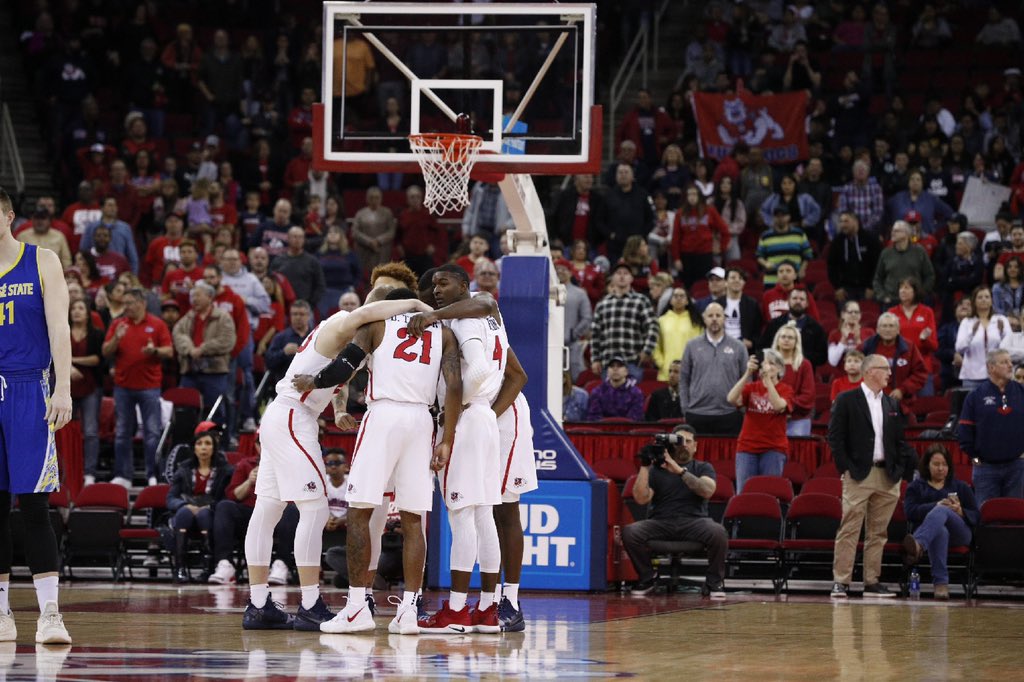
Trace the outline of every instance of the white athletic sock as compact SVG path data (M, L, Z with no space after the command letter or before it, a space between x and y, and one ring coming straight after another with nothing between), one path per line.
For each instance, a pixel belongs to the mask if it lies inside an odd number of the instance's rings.
M414 605L417 594L416 592L404 591L400 608L410 607Z
M316 603L320 595L319 585L317 584L306 586L301 586L301 599L302 607L308 610L312 608Z
M453 591L450 593L449 608L453 611L457 612L465 608L468 594Z
M8 613L10 609L9 604L9 580L7 581L0 582L0 614L4 614Z
M494 592L481 591L479 603L477 607L478 611L484 611L490 607L494 602Z
M504 587L504 595L510 602L514 609L519 610L518 593L520 584L506 583Z
M265 583L261 584L252 584L250 587L250 602L257 608L262 608L266 605L270 595L269 588L269 584Z
M367 588L350 586L348 590L348 600L345 608L353 607L352 608L357 610L365 606Z
M495 603L500 603L502 596L502 584L499 582L496 586L493 595L493 599Z
M48 602L58 603L58 576L51 576L45 578L35 579L34 582L38 604L41 613Z

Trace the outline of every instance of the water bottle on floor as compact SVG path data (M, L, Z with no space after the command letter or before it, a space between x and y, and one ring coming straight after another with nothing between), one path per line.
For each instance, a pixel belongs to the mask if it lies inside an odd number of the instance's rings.
M909 578L909 596L911 600L918 600L920 597L920 574L916 567L911 570Z

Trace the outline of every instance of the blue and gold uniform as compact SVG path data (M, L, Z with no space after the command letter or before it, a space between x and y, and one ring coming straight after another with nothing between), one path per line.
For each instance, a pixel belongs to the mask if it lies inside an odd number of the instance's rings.
M54 433L45 418L49 396L49 369L51 362L50 343L46 320L37 249L34 245L22 244L20 254L10 268L0 273L0 490L16 493L50 492L60 488Z

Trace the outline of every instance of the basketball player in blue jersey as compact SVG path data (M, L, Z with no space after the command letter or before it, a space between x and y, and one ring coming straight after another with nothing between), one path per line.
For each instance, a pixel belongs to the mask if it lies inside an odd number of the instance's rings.
M70 373L71 365L70 333L68 321L69 297L59 257L52 251L19 242L11 235L15 214L10 196L0 187L0 641L16 641L16 624L9 607L9 580L12 557L10 524L11 496L17 493L26 532L26 551L41 613L37 623L36 642L42 644L71 644L71 640L58 609L58 559L56 538L49 521L48 496L60 486L54 434L71 419ZM50 395L50 364L54 365L55 387Z

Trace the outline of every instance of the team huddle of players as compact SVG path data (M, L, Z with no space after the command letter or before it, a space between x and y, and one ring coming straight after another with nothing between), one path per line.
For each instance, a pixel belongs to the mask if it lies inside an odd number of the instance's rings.
M519 496L537 487L529 408L520 392L527 378L509 344L500 312L492 296L469 294L469 278L461 267L446 265L428 272L419 281L403 263L391 263L374 269L367 304L351 313L340 312L321 322L302 343L263 418L260 431L262 458L257 484L257 504L245 543L252 593L242 624L246 629L299 629L341 634L374 630L374 604L368 591L377 559L388 498L392 498L402 517L405 591L388 631L397 634L521 631L526 627L517 596L523 555L523 535L518 506ZM354 424L344 412L345 384L364 363L368 372L367 409L357 434L347 485L347 555L350 585L346 607L335 615L319 595L320 531L326 518L325 474L319 452L317 417L332 399L339 424ZM435 475L446 506L451 535L451 596L434 615L423 614L420 594L426 550L424 516L432 507ZM287 501L294 501L300 513L295 550L303 601L293 618L270 600L266 580L273 530ZM474 609L467 604L470 577L476 563L481 567L481 594Z

